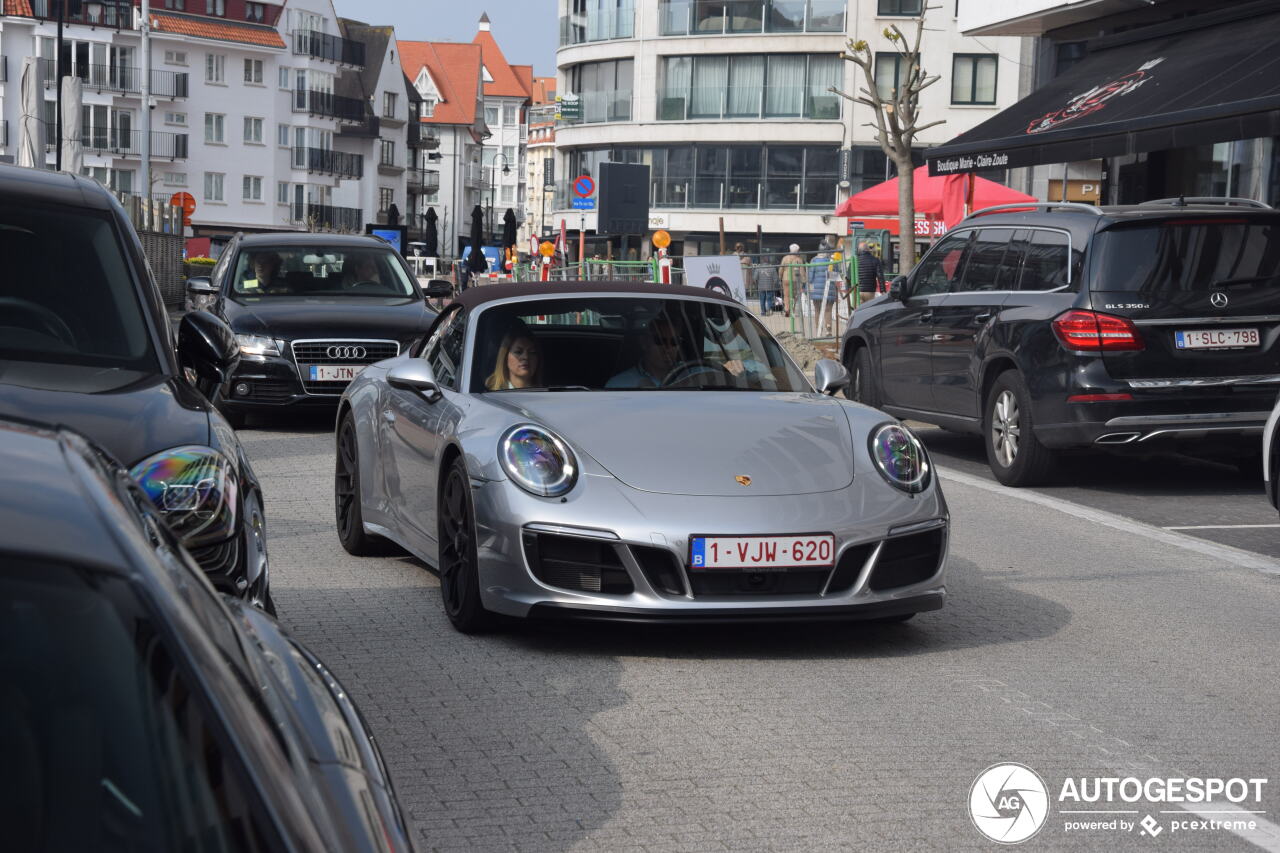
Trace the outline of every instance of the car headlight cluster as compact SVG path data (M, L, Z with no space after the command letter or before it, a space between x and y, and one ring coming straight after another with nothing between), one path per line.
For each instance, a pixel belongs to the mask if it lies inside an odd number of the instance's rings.
M237 334L236 338L242 355L253 356L281 355L284 348L284 342L269 337L245 334Z
M526 424L510 428L500 438L498 450L503 468L518 486L534 495L557 498L571 490L577 480L578 468L574 454L560 438L544 428Z
M187 309L189 311L201 310L209 308L217 299L217 293L195 293L188 296Z
M161 512L173 533L186 545L208 544L227 538L234 532L235 524L237 482L232 464L224 455L209 447L192 445L169 449L144 460L133 467L130 473Z
M926 450L912 432L900 424L892 423L882 425L871 432L869 439L870 454L879 473L892 485L910 494L920 493L929 486L932 475L932 469Z

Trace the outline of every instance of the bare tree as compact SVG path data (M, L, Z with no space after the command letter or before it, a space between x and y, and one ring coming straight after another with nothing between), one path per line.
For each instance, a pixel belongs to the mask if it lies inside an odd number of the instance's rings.
M914 195L912 145L917 135L931 127L943 124L943 119L920 125L919 93L940 79L938 75L929 75L923 67L920 49L926 14L939 6L922 5L920 13L913 20L916 29L910 40L895 23L882 32L898 57L898 86L885 88L886 98L875 80L875 52L866 40L849 40L843 58L861 68L865 85L858 89L858 94L851 95L833 87L830 91L848 100L871 108L876 121L864 124L877 130L877 142L897 167L899 198L900 270L906 272L915 264Z

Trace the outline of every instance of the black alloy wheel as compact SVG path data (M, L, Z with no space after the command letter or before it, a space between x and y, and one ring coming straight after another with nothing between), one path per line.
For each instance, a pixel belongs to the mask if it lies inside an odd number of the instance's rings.
M269 584L269 564L266 541L265 518L262 509L260 495L255 491L246 499L243 512L245 531L245 554L246 566L250 560L257 563L256 577L247 600L254 606L273 616L277 615Z
M850 375L850 381L845 387L845 394L847 398L874 408L880 408L880 396L875 386L869 351L865 346L860 346L854 352L853 356L846 365Z
M462 457L454 459L443 485L438 501L438 530L439 552L438 567L442 598L446 613L453 626L462 633L476 633L492 627L493 615L484 609L480 597L474 517L470 495L470 481Z
M345 550L353 556L369 556L388 553L392 549L385 539L364 532L359 496L360 491L358 445L354 419L348 411L340 423L338 430L334 488L336 526L340 542Z
M1023 378L1016 370L1008 370L998 377L988 393L984 408L984 428L986 449L990 468L996 479L1004 485L1022 487L1041 484L1050 477L1056 466L1057 454L1039 441L1034 432L1034 424L1029 393Z

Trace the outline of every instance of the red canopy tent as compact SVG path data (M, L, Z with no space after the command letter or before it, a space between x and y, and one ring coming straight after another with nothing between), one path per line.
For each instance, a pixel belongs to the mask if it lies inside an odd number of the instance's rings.
M965 174L931 176L926 165L914 170L914 196L916 213L942 220L949 229L963 219L966 201L969 194L969 180L973 182L971 203L973 211L999 204L1038 201L1034 197L1018 192L998 183L976 176ZM872 216L893 216L898 214L898 180L897 177L853 195L836 208L835 216L854 218Z

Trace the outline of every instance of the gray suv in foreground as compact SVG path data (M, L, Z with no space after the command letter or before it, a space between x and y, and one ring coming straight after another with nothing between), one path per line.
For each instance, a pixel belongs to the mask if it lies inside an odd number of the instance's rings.
M890 292L855 311L841 345L842 359L852 375L847 395L898 416L984 436L990 468L1001 483L1030 486L1049 477L1063 449L1097 447L1147 452L1174 441L1190 441L1224 454L1254 452L1257 442L1231 443L1230 437L1260 434L1280 387L1280 212L1253 200L1179 197L1108 209L1072 203L997 206L972 214L935 244L910 274L893 282Z

